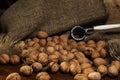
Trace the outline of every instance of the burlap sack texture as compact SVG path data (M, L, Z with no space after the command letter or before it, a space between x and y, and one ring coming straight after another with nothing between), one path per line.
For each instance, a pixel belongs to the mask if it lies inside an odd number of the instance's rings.
M120 0L104 0L104 3L106 7L106 9L109 14L109 16L106 22L106 24L120 24ZM88 39L93 39L97 40L101 39L108 40L114 39L120 39L120 28L116 28L118 29L104 30L100 31L96 31L89 33L90 35L89 34ZM120 40L119 40L119 44L120 44Z
M106 13L103 2L102 0L19 0L16 2L5 11L2 15L0 19L0 27L2 31L2 32L0 35L0 45L1 45L0 49L11 46L12 45L18 41L24 38L28 35L37 33L37 31L42 30L46 31L50 35L57 34L57 33L69 30L74 26L77 25L87 24L91 22L98 21L104 21L102 20L106 18Z

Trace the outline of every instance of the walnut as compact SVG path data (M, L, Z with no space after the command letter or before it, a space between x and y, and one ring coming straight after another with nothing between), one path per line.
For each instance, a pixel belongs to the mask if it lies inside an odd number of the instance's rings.
M57 55L51 54L53 55L49 55L49 61L54 62L58 62L59 58Z
M101 40L99 41L95 44L99 47L105 47L106 44L105 41Z
M69 64L70 66L69 62L63 61L65 62L61 62L60 64L60 68L62 72L68 73L69 71Z
M8 55L6 54L1 54L0 57L0 63L3 64L7 64L8 63L10 59Z
M33 71L32 67L28 66L29 65L25 65L20 68L20 73L23 75L29 76L30 75L34 72Z
M46 65L48 62L49 57L48 56L46 53L40 53L38 57L38 63L39 61L42 65Z
M93 61L96 66L102 65L106 65L106 63L107 63L105 59L101 58L95 58Z
M36 43L32 46L35 50L40 48L40 47L39 43Z
M36 37L35 36L32 40L36 43L39 43L39 39Z
M96 48L96 44L94 43L86 45L91 48Z
M40 39L39 43L41 47L42 46L45 46L47 44L46 39Z
M28 41L27 43L27 47L31 47L36 43L33 41Z
M40 53L36 50L33 50L33 52L32 50L28 56L28 58L30 58L36 61L37 61L39 54Z
M88 40L87 42L88 46L90 44L95 44L95 41L93 40Z
M38 34L38 38L47 38L48 37L48 33L47 33L44 31L39 31Z
M62 55L68 55L68 54L67 50L61 49L60 51Z
M92 72L94 72L94 69L92 67L88 67L90 68L83 69L83 74L87 75Z
M115 65L110 65L108 68L108 75L112 76L110 77L118 76L119 71Z
M107 52L103 47L100 51L100 56L102 57L106 57L107 56Z
M84 74L77 74L74 76L74 80L88 80L88 77Z
M98 66L97 70L100 74L101 73L102 76L106 75L108 72L107 67L105 65L102 65Z
M67 55L61 55L59 58L59 62L68 61L68 59Z
M21 75L20 77L19 73L15 72L10 74L6 77L6 80L21 80Z
M94 60L94 58L99 58L100 56L99 52L95 51L93 51L91 56Z
M52 54L55 50L55 48L51 46L48 46L46 49L48 54Z
M68 60L73 60L71 59L75 58L75 55L72 53L68 53L67 58L68 56Z
M112 61L111 65L114 65L119 71L120 69L120 62L118 61Z
M25 58L25 62L24 60L25 64L26 64L30 65L34 63L36 61L34 59L30 58Z
M36 76L36 80L50 80L51 79L50 75L46 72L39 72Z
M33 71L37 72L41 71L43 67L41 63L37 62L35 62L31 65L33 69Z
M86 46L86 43L84 41L80 41L79 43L78 41L78 46L82 46L82 45Z
M74 75L81 73L81 66L74 61L71 61L70 64L69 69L71 74Z
M10 61L12 64L16 64L20 62L20 57L17 55L13 55L10 57Z
M91 67L91 64L86 62L84 63L82 63L81 66L82 70L87 68Z
M30 52L29 50L26 49L22 50L22 51L20 55L22 58L27 58L29 56Z
M101 74L98 72L91 72L90 74L89 72L88 78L91 80L101 80Z
M59 37L60 36L53 36L53 42L55 42L57 44L60 42Z
M50 62L49 64L49 68L51 72L57 72L59 69L59 65L55 62Z

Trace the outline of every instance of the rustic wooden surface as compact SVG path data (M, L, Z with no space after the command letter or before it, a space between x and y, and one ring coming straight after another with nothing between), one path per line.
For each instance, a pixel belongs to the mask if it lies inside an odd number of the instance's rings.
M120 23L120 0L104 0L105 4L107 8L107 10L109 13L110 14L108 19L106 23L106 24L113 23ZM19 69L22 64L20 63L21 64L13 65L8 64L6 65L1 65L0 63L0 80L5 80L6 76L12 72L19 72ZM73 76L69 74L62 74L64 73L60 74L62 73L60 72L54 74L50 74L51 76L51 80L73 80ZM36 73L35 73L31 76L26 77L22 76L22 80L35 80ZM103 77L102 80L120 80L120 73L119 76L115 78L111 78L108 76Z

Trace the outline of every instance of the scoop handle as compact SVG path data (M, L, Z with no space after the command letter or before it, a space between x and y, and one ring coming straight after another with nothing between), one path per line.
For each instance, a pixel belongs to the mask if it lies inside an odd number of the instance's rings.
M96 30L104 30L116 28L120 28L120 24L110 24L108 25L104 25L94 26L93 29Z

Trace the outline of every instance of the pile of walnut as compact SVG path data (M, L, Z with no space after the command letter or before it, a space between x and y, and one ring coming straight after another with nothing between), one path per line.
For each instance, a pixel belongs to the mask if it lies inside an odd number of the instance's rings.
M20 57L16 55L13 55L9 57L7 54L4 54L0 55L0 63L5 64L6 64L9 62L13 64L16 64L20 62L20 60L21 58L24 63L24 65L20 68L19 73L15 72L10 74L6 79L7 80L22 80L20 75L23 75L28 76L33 74L33 72L37 72L38 73L36 76L36 80L50 80L50 75L46 72L50 72L54 73L60 70L61 71L65 73L72 73L70 74L74 75L74 80L89 80L87 79L94 80L99 80L104 76L107 74L111 76L117 76L119 72L120 68L120 62L118 61L112 61L112 62L108 64L108 62L106 59L107 53L105 49L105 41L101 40L97 42L90 40L86 42L83 41L77 42L72 39L70 39L69 40L68 35L65 34L60 36L56 36L48 37L48 35L47 33L43 31L39 31L38 36L32 39L28 39L24 41L21 41L21 47L20 47L22 50Z

